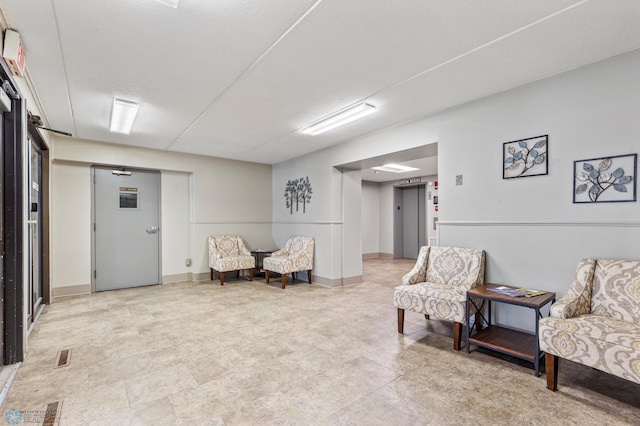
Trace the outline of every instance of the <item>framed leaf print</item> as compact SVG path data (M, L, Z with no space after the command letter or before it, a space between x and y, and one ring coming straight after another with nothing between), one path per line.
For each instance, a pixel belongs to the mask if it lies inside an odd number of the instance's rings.
M584 160L574 161L573 180L573 203L626 202L636 202L637 154L630 154Z
M503 144L503 179L524 177L548 174L548 135L544 135L515 141L507 142Z

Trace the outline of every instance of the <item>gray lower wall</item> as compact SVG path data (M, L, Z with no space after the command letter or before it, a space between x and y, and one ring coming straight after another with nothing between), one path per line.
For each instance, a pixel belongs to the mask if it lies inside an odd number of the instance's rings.
M580 258L640 259L640 222L444 222L439 225L439 230L441 245L471 247L486 250L486 270L485 281L491 283L532 288L555 292L558 299L567 292L571 284ZM534 312L529 309L502 305L497 306L495 319L497 323L525 330L534 331Z

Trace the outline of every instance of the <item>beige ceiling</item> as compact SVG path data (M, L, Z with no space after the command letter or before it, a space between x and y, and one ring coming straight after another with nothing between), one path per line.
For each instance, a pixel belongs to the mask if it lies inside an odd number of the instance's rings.
M460 104L640 47L640 0L401 0L181 0L176 10L153 0L0 0L10 26L21 33L27 55L27 65L49 126L71 132L79 138L274 164ZM380 112L321 136L304 136L298 129L336 110L363 100L378 106ZM114 95L140 101L139 113L130 136L108 132L111 106Z

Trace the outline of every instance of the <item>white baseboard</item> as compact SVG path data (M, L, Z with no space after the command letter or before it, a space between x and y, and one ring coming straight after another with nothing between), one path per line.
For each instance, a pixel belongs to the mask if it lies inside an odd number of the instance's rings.
M162 284L173 283L187 281L192 281L193 275L193 273L189 272L187 273L168 275L166 275L162 277Z
M52 288L52 298L89 294L91 293L91 284L83 284L79 285L60 287L56 287Z
M378 252L376 253L363 253L362 256L362 260L381 259L393 259L393 254L391 253L384 253Z
M353 277L341 278L335 279L331 279L314 275L312 278L312 282L315 284L323 285L323 286L332 288L351 285L358 284L362 282L362 275Z

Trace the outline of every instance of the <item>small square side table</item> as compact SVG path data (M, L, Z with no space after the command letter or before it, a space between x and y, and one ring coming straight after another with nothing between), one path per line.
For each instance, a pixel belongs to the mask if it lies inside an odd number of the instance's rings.
M269 257L274 252L279 249L257 249L252 251L251 252L252 256L256 259L256 266L255 273L264 274L263 265L263 261L265 257Z
M467 353L470 353L470 344L472 344L516 357L534 363L535 375L539 377L540 357L538 320L542 317L540 310L543 306L555 302L556 294L550 291L538 296L528 297L507 296L488 289L500 286L496 284L486 284L467 291L467 318L466 322L467 344ZM535 310L535 334L528 333L492 324L491 311L491 302L511 304ZM469 313L471 304L477 309L487 327L480 330L471 337ZM488 311L486 319L483 313L484 303L488 302ZM475 303L481 299L480 307Z

